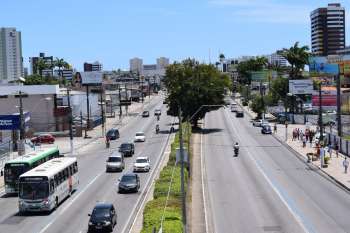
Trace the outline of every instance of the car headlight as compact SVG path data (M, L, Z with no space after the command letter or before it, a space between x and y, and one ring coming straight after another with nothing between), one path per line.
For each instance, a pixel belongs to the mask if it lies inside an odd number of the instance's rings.
M90 226L94 225L90 220L88 224Z
M112 223L109 221L105 221L104 224L106 225L110 225Z
M24 205L24 201L20 200L19 201L19 205L22 205L20 206Z

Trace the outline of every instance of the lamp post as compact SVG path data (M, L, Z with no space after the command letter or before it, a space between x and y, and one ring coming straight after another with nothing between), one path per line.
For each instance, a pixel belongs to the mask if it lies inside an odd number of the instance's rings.
M70 153L72 157L74 153L73 137L72 122L73 117L72 116L72 110L70 102L70 91L67 87L67 96L69 112L69 129L70 145Z
M323 141L323 127L322 110L322 84L320 81L319 86L319 117L318 121L320 132L320 138L319 140L320 142Z

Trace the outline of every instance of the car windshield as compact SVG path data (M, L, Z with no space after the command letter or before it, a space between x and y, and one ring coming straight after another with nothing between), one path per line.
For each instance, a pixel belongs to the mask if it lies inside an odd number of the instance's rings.
M144 136L144 133L136 133L136 136Z
M132 183L136 181L136 177L134 176L124 176L121 178L121 182Z
M143 114L148 114L148 111L144 111Z
M49 186L48 182L44 181L40 181L42 182L24 182L20 183L19 188L19 197L23 199L28 199L32 200L41 199L47 198L49 194Z
M123 144L119 147L122 149L130 149L131 147L131 145L129 144Z
M105 207L107 208L95 208L92 213L92 218L95 219L108 218L110 216L110 212L109 208Z
M149 160L142 158L144 159L136 159L136 163L147 163L148 161Z
M13 182L17 181L19 176L29 170L29 166L27 164L21 163L14 163L10 164L6 164L5 167L4 173L5 177L5 181L8 182Z
M108 160L108 162L121 162L121 157L109 157Z

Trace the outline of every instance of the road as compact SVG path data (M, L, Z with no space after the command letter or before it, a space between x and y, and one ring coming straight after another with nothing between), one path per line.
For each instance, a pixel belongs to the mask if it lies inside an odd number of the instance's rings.
M147 108L151 113L149 118L141 118L141 116L132 116L127 124L119 129L121 138L116 141L112 141L110 149L106 149L102 138L84 148L84 152L78 155L79 176L80 182L78 189L75 193L61 204L58 209L48 215L42 214L37 214L22 216L18 216L18 201L17 197L8 197L4 196L0 198L0 232L9 232L42 233L47 232L54 233L58 232L72 233L87 232L89 216L96 202L110 202L114 204L117 210L118 222L114 232L122 232L126 229L127 225L133 221L133 213L138 208L137 204L143 195L146 185L153 170L167 142L168 136L169 123L173 121L172 117L166 116L165 108L162 104L160 97L157 97ZM135 194L117 194L117 180L123 173L132 171L132 165L136 157L141 155L150 157L152 169L150 173L140 173L141 184L141 188L139 192ZM146 135L146 143L136 143L134 156L130 158L126 157L126 169L121 173L105 173L105 163L107 156L113 152L123 142L132 141L134 136L137 131L144 131ZM155 135L155 126L157 121L153 114L155 108L162 108L162 115L159 122L161 132Z
M310 167L270 135L262 135L259 128L253 127L247 118L238 118L226 108L208 113L204 121L204 129L202 139L202 159L204 175L204 180L207 222L210 232L220 233L225 232L231 233L284 232L288 233L313 232L327 233L350 232L350 197L349 193L318 171ZM240 145L240 152L239 157L233 157L233 145L237 140Z

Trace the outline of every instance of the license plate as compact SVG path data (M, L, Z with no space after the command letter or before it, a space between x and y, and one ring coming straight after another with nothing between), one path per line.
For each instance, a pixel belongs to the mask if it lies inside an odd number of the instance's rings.
M96 226L96 229L102 229L102 226Z

